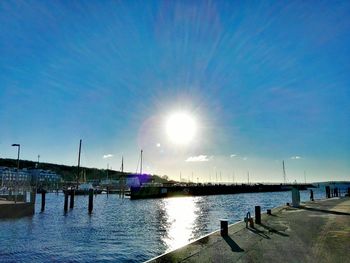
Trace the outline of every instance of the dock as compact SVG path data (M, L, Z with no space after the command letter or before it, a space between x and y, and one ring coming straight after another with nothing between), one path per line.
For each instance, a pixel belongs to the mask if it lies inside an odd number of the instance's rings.
M34 210L35 204L30 202L26 202L20 201L17 202L5 200L0 200L0 219L3 218L17 218L26 216L30 216L34 214Z
M254 224L254 227L246 227L246 223L242 221L228 226L228 236L221 236L219 230L201 238L183 247L152 259L146 262L350 262L349 250L350 246L350 198L334 198L322 200L317 200L313 202L302 203L298 209L287 205L273 209L271 215L261 214L261 224Z

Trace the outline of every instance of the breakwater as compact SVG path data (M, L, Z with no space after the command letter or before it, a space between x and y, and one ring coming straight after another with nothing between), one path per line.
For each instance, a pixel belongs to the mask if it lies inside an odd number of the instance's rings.
M182 185L147 185L139 187L132 187L130 190L130 198L133 199L159 198L179 196L193 196L216 195L234 194L241 193L249 193L270 192L289 191L292 187L296 187L300 190L305 190L309 188L314 186L310 184L300 184L296 185L286 184L217 184L219 185L211 184L204 184L188 185L184 184Z

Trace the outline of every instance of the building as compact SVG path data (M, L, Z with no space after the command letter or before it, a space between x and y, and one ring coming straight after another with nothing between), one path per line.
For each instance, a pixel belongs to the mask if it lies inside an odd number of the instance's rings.
M27 168L17 170L17 168L1 167L0 168L1 187L2 186L10 185L14 183L12 182L16 182L19 184L42 184L40 185L47 184L56 184L61 182L61 176L54 172L49 170L35 169L25 169Z
M31 169L29 170L28 170L31 177L32 182L40 184L47 183L51 184L51 183L55 184L61 182L61 175L58 175L56 172L48 170L38 169Z

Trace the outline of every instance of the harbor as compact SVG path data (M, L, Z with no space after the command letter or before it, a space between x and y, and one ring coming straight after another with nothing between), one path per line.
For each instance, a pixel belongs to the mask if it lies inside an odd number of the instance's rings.
M219 220L225 217L230 223L241 222L248 212L254 217L254 207L260 204L262 212L292 201L290 191L268 193L245 193L225 195L195 196L132 200L128 198L121 198L117 195L100 194L93 197L93 209L91 214L88 210L89 196L74 196L74 208L70 208L70 202L67 203L67 212L64 211L65 196L62 192L56 193L47 193L45 211L41 210L42 204L41 200L42 194L36 194L35 212L33 216L14 219L0 219L0 242L3 246L1 257L5 261L19 261L25 256L29 261L46 262L48 257L53 261L65 261L88 262L102 261L107 262L142 262L184 246L197 239L220 229ZM326 199L325 188L314 188L315 200ZM303 190L300 194L301 201L309 201L311 192ZM341 189L341 196L345 196L345 189Z
M163 263L290 262L297 263L350 262L350 161L350 73L350 1L235 1L229 0L171 1L153 0L72 1L4 0L0 5L0 263L26 262L113 263Z

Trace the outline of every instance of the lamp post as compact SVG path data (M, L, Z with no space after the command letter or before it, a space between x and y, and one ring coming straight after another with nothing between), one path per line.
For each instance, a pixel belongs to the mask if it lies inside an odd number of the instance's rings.
M19 164L20 148L20 144L12 144L12 146L17 147L18 147L17 163L17 174L15 184L15 204L17 201L17 194L18 188L17 190L18 186L17 188L18 184L18 178L19 168Z

